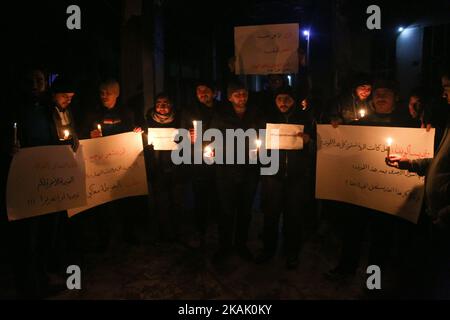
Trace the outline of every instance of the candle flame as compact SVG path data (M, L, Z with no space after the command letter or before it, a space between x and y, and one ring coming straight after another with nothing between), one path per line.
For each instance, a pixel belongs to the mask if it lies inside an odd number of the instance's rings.
M392 145L393 139L389 137L387 140L387 145L390 147Z
M68 139L67 138L69 137L70 133L70 131L66 129L65 131L64 129L64 138Z
M99 123L97 126L97 129L101 131L102 129L102 127Z
M365 115L366 111L363 109L362 108L359 112L361 117L363 117L361 118L365 117Z

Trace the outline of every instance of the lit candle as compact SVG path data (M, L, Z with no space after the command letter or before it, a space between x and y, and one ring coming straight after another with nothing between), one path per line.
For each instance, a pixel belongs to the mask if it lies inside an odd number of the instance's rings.
M17 128L17 125L16 121L13 125L14 131L14 146L17 146L18 144Z
M193 122L194 133L194 137L193 138L194 142L195 142L197 135L197 122L195 119Z
M99 124L97 125L97 129L99 132L100 136L104 136L102 134L102 128L101 124Z
M364 118L366 113L366 110L362 109L360 109L359 112L361 118Z
M387 155L388 159L390 155L390 148L392 144L393 140L393 139L389 137L387 140Z
M68 139L70 135L70 131L66 129L65 131L64 129L64 140L67 140Z

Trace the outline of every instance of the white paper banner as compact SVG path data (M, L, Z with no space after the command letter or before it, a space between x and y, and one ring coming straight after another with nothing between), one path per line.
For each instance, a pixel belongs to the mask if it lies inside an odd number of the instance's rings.
M334 128L330 125L317 125L318 139L317 167L316 186L316 198L341 201L366 207L401 217L412 222L417 223L423 198L424 178L404 170L388 167L384 162L387 155L387 142L389 137L393 140L390 149L390 155L400 155L411 159L432 158L434 153L434 128L429 132L423 129L353 126L341 126Z
M294 150L299 150L303 149L303 139L301 135L304 130L304 125L284 124L275 124L267 123L266 128L266 149Z
M101 138L85 140L80 140L80 148L83 154L86 168L86 193L87 205L76 209L69 210L69 217L73 215L104 203L127 197L143 195L148 194L148 191L142 141L141 134L130 132Z
M70 208L82 206L86 204L86 196L84 178L85 174L84 167L84 163L80 152L74 153L70 146L45 146L41 147L26 148L22 149L14 156L9 173L7 187L7 208L9 220L18 220L42 215L65 210Z
M167 150L165 151L177 150L178 143L174 142L175 138L178 133L178 129L172 128L148 128L148 144L153 146L155 150Z
M277 74L298 73L298 58L299 36L299 24L276 24L274 25L265 25L255 26L235 27L235 40L236 74Z

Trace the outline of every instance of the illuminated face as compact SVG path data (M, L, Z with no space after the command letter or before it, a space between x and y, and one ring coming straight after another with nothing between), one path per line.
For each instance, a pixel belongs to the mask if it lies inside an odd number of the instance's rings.
M75 93L71 92L67 92L69 93L57 93L53 95L54 102L58 105L57 106L63 109L66 109L71 103L73 96L74 98Z
M443 89L443 97L447 99L447 102L450 106L450 78L447 76L443 76L441 80Z
M196 90L196 94L199 101L201 103L208 106L211 106L213 102L213 100L215 96L213 91L208 87L203 85L199 85Z
M120 89L118 85L119 84L111 84L109 85L101 86L100 89L100 95L101 101L104 107L111 109L115 107L118 98L120 93Z
M247 90L243 89L239 89L241 90L234 91L229 98L229 100L233 105L233 107L238 108L245 108L248 100L248 94Z
M355 89L356 93L356 94L360 100L366 100L370 95L372 90L372 86L370 85L362 85L360 86L359 86Z
M47 84L44 73L42 71L38 70L34 70L32 74L31 75L31 91L34 96L37 96L41 94L46 91Z
M164 115L168 115L170 114L172 110L172 106L170 101L168 98L164 98L158 98L156 102L155 109L155 111L159 114Z
M275 101L277 106L280 111L280 112L285 113L289 111L293 106L295 102L293 98L290 95L286 94L278 94Z
M394 92L390 89L386 88L379 88L375 90L374 94L374 98L373 100L376 112L379 113L390 113L393 111L394 107L395 100L395 96Z

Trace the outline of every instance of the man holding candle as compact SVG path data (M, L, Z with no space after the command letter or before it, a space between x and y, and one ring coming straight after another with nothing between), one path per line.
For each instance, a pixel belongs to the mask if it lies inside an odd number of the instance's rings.
M313 118L295 107L296 99L290 87L285 87L277 90L274 101L277 113L268 119L267 123L292 124L304 125L304 131L302 135L304 146L303 150L279 150L279 158L280 168L276 175L262 177L262 207L264 214L263 240L264 246L262 253L256 259L256 263L264 263L271 259L275 256L278 245L280 217L283 213L284 244L286 253L286 267L291 270L298 266L304 225L301 220L305 218L305 211L310 208L313 200L313 195L311 191L311 182L313 178L312 158L313 154L309 147L315 131Z
M411 227L408 222L397 219L395 217L370 209L344 203L339 205L345 213L341 215L343 247L337 267L329 271L325 276L330 280L340 280L356 273L361 255L361 245L364 238L367 227L370 224L371 233L368 264L370 265L374 264L382 267L389 262L390 251L393 246L394 239L394 235L399 233L403 236L409 233ZM396 82L386 79L379 79L374 82L373 93L373 103L374 109L372 113L363 119L353 121L348 125L374 126L387 127L407 127L409 123L402 114L396 112L397 90ZM386 142L386 148L390 151L389 141L392 144L392 139ZM402 248L405 244L400 240L398 246ZM400 254L404 254L404 250L399 250Z
M216 210L217 199L215 169L215 165L204 164L195 164L191 165L187 168L192 184L194 199L194 215L196 231L196 235L188 242L192 247L204 247L206 234L209 219L214 218ZM202 80L196 84L195 101L190 108L183 110L182 121L182 127L190 130L193 150L191 155L194 155L195 139L199 139L206 130L210 128L212 118L220 106L218 101L216 100L217 90L215 85L209 81ZM206 157L214 155L213 150L208 149L209 142L203 142L202 147L203 153ZM197 131L201 122L202 132Z
M120 102L120 84L114 79L108 79L101 82L99 88L99 103L97 107L89 112L85 118L83 132L83 136L91 138L96 138L104 136L108 136L128 132L133 130L135 126L133 113Z
M431 277L432 292L433 298L444 299L450 299L450 112L447 116L446 128L440 143L435 153L435 157L428 159L411 160L394 155L390 155L386 160L387 165L419 174L421 176L425 176L425 193L424 202L426 212L432 223L432 235L431 259L428 272ZM446 94L447 107L450 108L450 72L443 74L443 89Z
M71 144L75 152L78 148L79 144L76 123L70 105L71 107L72 100L75 95L75 85L69 80L59 76L52 85L51 89L53 106L52 115L55 132L61 144Z
M245 147L245 164L216 164L216 184L219 197L219 249L213 257L213 263L219 266L223 266L235 249L237 254L246 261L253 261L253 256L247 246L249 228L251 219L251 212L259 177L259 166L249 164L249 149L254 149L255 141L246 140ZM265 123L260 110L255 106L248 104L248 90L240 83L234 82L229 84L227 92L228 104L214 114L210 127L220 130L225 138L227 129L240 129L244 130L253 129L257 130L263 128ZM234 163L236 163L237 147L234 143ZM227 143L224 144L223 155L227 154Z
M369 115L373 112L373 107L371 99L372 87L372 80L369 75L361 73L356 76L353 83L351 94L339 98L338 101L332 110L329 116L330 120L333 125L346 124L363 118Z

